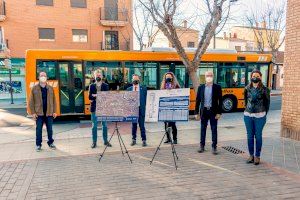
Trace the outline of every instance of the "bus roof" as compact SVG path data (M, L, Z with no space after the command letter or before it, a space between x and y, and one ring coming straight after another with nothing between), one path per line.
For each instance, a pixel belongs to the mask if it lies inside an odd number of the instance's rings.
M181 60L177 52L159 52L137 51L107 51L85 50L64 50L34 49L30 49L26 51L26 59L45 60L71 60L102 61L123 61L142 62L167 61L180 62ZM201 61L204 62L252 62L267 63L271 62L272 56L271 54L260 54L252 53L254 54L245 53L215 52L206 52L202 57ZM194 52L187 52L189 59L192 60Z

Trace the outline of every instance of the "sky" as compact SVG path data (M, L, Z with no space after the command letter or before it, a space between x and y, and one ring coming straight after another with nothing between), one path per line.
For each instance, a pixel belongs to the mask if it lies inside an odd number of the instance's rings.
M260 13L264 8L268 4L278 6L283 5L287 0L238 0L237 2L231 3L230 10L230 16L226 24L222 30L216 30L219 31L219 36L224 34L222 32L229 32L232 26L243 25L247 25L246 17L247 13ZM188 27L198 30L202 31L203 30L208 19L209 19L206 5L204 4L204 0L178 0L179 4L176 17L176 21L177 25L182 25L183 21L186 20L188 21ZM225 14L229 10L227 5L223 11ZM157 0L158 2L162 2L161 0ZM139 0L133 0L136 2ZM138 13L138 15L142 13ZM148 0L143 0L146 1Z

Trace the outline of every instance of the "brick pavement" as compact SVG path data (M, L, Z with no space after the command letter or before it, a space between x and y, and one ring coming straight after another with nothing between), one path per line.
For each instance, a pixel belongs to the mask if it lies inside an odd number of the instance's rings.
M149 160L154 152L154 148L138 151L132 151L133 165L118 152L108 153L99 164L97 155L79 156L74 156L63 158L58 158L0 163L0 199L43 199L242 199L300 199L300 180L299 175L288 176L286 171L277 171L271 167L263 164L259 166L247 165L244 158L230 153L224 150L220 150L220 155L213 156L209 151L203 154L197 154L195 145L180 145L176 147L179 157L179 168L176 172L173 166L172 156L169 147L163 147L159 153L154 164L150 167Z

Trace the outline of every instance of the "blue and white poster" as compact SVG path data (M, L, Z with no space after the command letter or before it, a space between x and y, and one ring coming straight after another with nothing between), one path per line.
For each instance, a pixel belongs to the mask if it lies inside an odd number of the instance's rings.
M160 90L152 90L148 91L147 97L146 116L146 122L170 121L188 121L189 117L189 104L190 90L189 88L185 89Z

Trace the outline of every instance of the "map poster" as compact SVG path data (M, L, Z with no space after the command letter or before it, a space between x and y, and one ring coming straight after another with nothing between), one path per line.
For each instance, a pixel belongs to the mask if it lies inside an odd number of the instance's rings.
M188 121L189 117L189 104L190 88L184 89L161 90L152 90L148 91L147 97L146 114L146 122L171 121L173 122L180 121Z
M96 110L96 115L98 119L98 121L121 122L136 122L138 121L139 113L139 93L135 91L102 91L104 92L99 92L97 93Z

